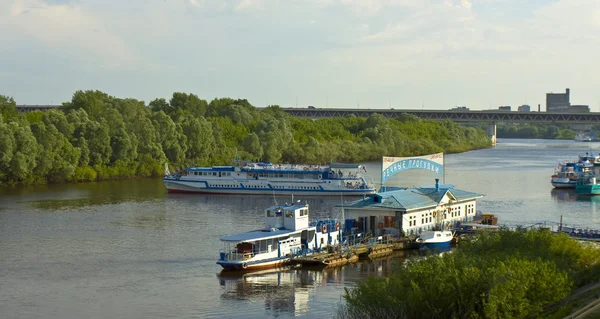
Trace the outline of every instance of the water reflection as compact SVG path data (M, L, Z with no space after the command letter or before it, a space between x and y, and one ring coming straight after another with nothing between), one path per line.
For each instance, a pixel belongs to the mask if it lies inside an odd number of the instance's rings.
M323 282L328 273L317 271L301 270L297 268L290 268L286 269L278 269L245 274L238 277L227 274L228 276L220 275L219 280L221 287L225 290L221 295L221 299L226 300L243 300L253 302L261 301L264 302L265 311L270 316L276 316L280 313L288 313L296 315L300 314L307 313L309 309L308 305L310 293L319 283Z
M553 188L551 191L551 197L556 201L576 201L578 196L578 195L574 188Z
M551 191L551 196L555 201L560 202L558 201L573 202L577 201L586 202L593 202L595 203L600 202L600 196L584 196L577 193L575 189L571 188L553 188Z
M111 181L71 184L51 185L37 185L20 188L0 188L0 206L11 207L17 206L20 203L28 203L31 207L43 210L53 210L74 209L84 207L148 201L155 200L161 200L165 193L163 185L154 179L141 180Z
M310 296L314 296L314 290L320 287L334 286L339 287L352 285L363 281L365 277L374 276L389 276L400 265L406 262L407 258L421 258L419 252L415 251L402 251L396 252L390 257L362 261L342 267L329 268L309 267L292 267L258 271L249 273L233 272L222 272L217 275L220 285L223 291L220 296L222 300L232 301L264 302L265 314L270 317L276 317L281 314L306 315L309 311L309 302Z

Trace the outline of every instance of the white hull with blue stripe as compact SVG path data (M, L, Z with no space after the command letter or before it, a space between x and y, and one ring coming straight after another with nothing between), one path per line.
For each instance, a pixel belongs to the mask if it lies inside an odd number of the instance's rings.
M420 247L428 248L432 248L449 247L454 236L453 231L426 231L421 233L419 237L415 240Z
M362 174L367 169L359 164L350 164L332 163L328 166L279 164L244 162L236 161L233 166L193 167L187 169L180 174L169 174L163 178L165 186L169 192L226 194L287 195L321 196L326 195L367 195L374 194L375 190Z

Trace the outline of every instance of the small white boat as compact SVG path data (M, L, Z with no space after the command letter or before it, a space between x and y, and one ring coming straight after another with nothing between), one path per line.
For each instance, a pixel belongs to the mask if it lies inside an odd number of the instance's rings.
M417 244L422 247L432 248L441 247L449 247L454 236L452 231L423 231L420 235L416 240Z
M315 251L340 244L341 234L340 223L335 220L323 220L309 223L309 205L276 205L266 209L264 218L265 228L257 230L228 236L220 238L224 245L217 262L226 270L252 270L278 267L288 264L295 255L309 254Z
M574 141L581 142L592 142L592 138L590 136L582 134L577 134L574 139Z

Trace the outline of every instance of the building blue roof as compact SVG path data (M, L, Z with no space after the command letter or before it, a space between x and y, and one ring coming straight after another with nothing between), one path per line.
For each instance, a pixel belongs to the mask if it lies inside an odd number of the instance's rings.
M484 196L481 194L457 189L443 185L446 187L429 187L413 188L397 189L389 191L377 193L367 198L348 203L341 205L346 209L384 209L404 211L427 207L437 206L447 192L449 196L454 198L459 201L480 198Z

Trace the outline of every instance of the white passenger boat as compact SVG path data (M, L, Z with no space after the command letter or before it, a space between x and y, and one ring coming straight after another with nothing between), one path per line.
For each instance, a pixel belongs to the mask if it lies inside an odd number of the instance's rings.
M309 254L315 251L340 244L341 234L340 224L335 220L323 220L309 223L309 205L296 205L276 205L266 209L264 220L265 225L263 229L232 235L221 238L223 245L217 264L221 265L226 270L252 270L279 267L289 263L294 255Z
M373 194L377 191L362 173L366 171L366 167L359 164L332 163L328 165L305 165L261 163L236 160L233 166L194 167L188 168L180 174L166 174L163 180L166 188L170 192L214 193L229 194L276 194L285 195L300 194L304 196L309 195L368 195Z
M416 242L419 246L428 248L445 247L449 247L453 238L453 231L426 231L422 232L416 240Z

